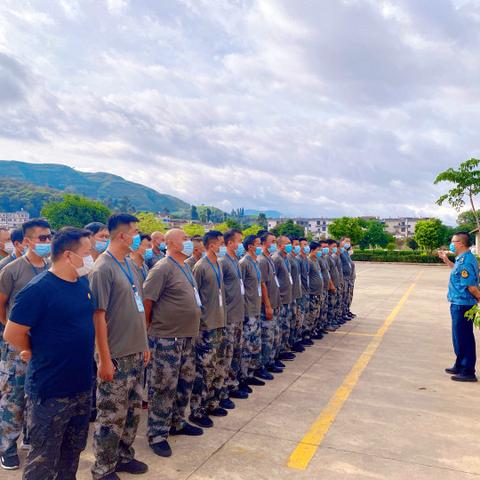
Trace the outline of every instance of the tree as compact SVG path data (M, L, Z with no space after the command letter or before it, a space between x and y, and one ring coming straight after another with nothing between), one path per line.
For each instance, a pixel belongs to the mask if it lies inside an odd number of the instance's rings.
M111 212L107 207L100 202L88 199L79 195L65 194L62 201L46 203L41 211L41 215L47 218L54 229L58 229L66 226L83 227L87 224L95 221L97 222L106 223Z
M233 228L241 230L242 227L240 223L235 220L231 219L227 219L225 222L229 229Z
M163 221L159 220L153 213L149 212L141 212L134 215L140 220L138 229L143 233L150 234L154 232L154 231L158 231L165 232L167 229Z
M418 249L419 247L418 243L416 242L414 238L409 238L407 241L407 245L410 249L414 250L414 251Z
M457 170L450 168L445 171L440 173L436 178L434 182L436 184L446 181L454 184L455 186L437 200L437 205L442 205L445 201L459 212L465 205L465 197L467 197L471 206L475 221L476 227L480 229L480 217L475 207L474 200L475 196L480 193L480 160L472 158L460 164Z
M268 222L265 213L259 213L257 219L257 223L260 225L265 229L268 227Z
M278 225L272 229L272 233L273 233L277 236L283 235L288 236L303 237L305 234L304 228L301 226L294 223L292 219L290 219L285 222Z
M471 231L477 228L476 220L473 211L469 210L463 212L458 215L457 220L457 224L461 229L462 230L470 232Z
M184 230L187 235L191 237L195 235L199 235L203 236L205 233L205 229L202 225L191 223L184 225L182 229Z
M393 240L393 236L389 235L385 230L385 225L377 220L371 220L366 223L367 228L364 234L359 243L361 250L370 247L376 247L376 246L384 248Z
M221 232L224 233L231 228L229 226L227 223L228 222L223 222L219 224L216 224L213 228L213 229Z
M192 221L195 220L199 221L199 215L197 209L198 208L194 205L192 205L191 208L191 216L190 216Z
M339 239L342 237L349 237L354 245L358 244L364 235L364 231L362 227L358 218L350 217L340 217L342 218L335 219L328 227L329 234L334 238Z
M439 247L445 243L446 232L446 228L439 219L432 219L428 220L423 220L416 223L415 230L414 239L420 247L429 252Z
M243 230L242 234L245 237L249 235L257 235L258 232L264 228L263 226L256 224L254 224Z

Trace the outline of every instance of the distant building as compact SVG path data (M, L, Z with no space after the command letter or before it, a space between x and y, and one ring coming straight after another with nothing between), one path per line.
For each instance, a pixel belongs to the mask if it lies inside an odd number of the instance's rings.
M20 227L23 223L29 220L30 216L28 212L21 210L23 211L11 212L0 212L0 227L8 228L8 229Z
M414 236L415 231L415 227L418 222L422 220L428 220L428 218L406 217L402 217L398 218L388 218L381 220L385 225L385 230L396 238L410 238Z

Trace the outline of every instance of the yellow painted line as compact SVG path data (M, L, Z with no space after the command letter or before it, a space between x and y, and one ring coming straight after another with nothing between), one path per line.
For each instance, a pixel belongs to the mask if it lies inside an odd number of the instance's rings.
M346 402L361 376L381 342L383 337L412 292L421 273L420 272L394 308L388 316L383 324L372 339L340 386L333 395L324 409L317 418L309 430L296 447L289 458L287 466L293 469L304 470L308 467L311 460L344 404Z
M329 332L332 333L335 335L345 335L350 336L348 335L362 336L373 337L377 336L377 333L370 333L352 332Z

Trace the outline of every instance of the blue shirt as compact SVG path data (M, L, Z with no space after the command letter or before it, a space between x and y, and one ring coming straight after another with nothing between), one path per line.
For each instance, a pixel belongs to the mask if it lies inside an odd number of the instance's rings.
M64 398L90 390L93 384L94 327L93 322L94 305L87 279L81 278L75 282L64 281L49 271L45 271L34 278L18 294L9 317L12 322L30 327L30 336L32 355L27 371L25 387L26 393L33 399Z
M448 291L448 299L452 304L461 305L475 305L477 302L476 298L468 291L468 286L478 286L479 280L478 262L476 257L469 251L468 251L456 257L455 264L451 272Z

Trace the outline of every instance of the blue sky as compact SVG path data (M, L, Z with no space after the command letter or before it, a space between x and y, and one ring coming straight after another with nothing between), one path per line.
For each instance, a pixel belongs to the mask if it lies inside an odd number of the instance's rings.
M29 161L62 163L87 171L109 171L197 204L206 203L228 210L236 208L276 209L291 215L319 216L354 215L436 215L453 224L457 212L433 204L443 188L431 185L437 172L479 154L480 92L480 1L442 0L257 0L177 0L154 1L140 0L42 1L2 0L0 7L0 158Z

